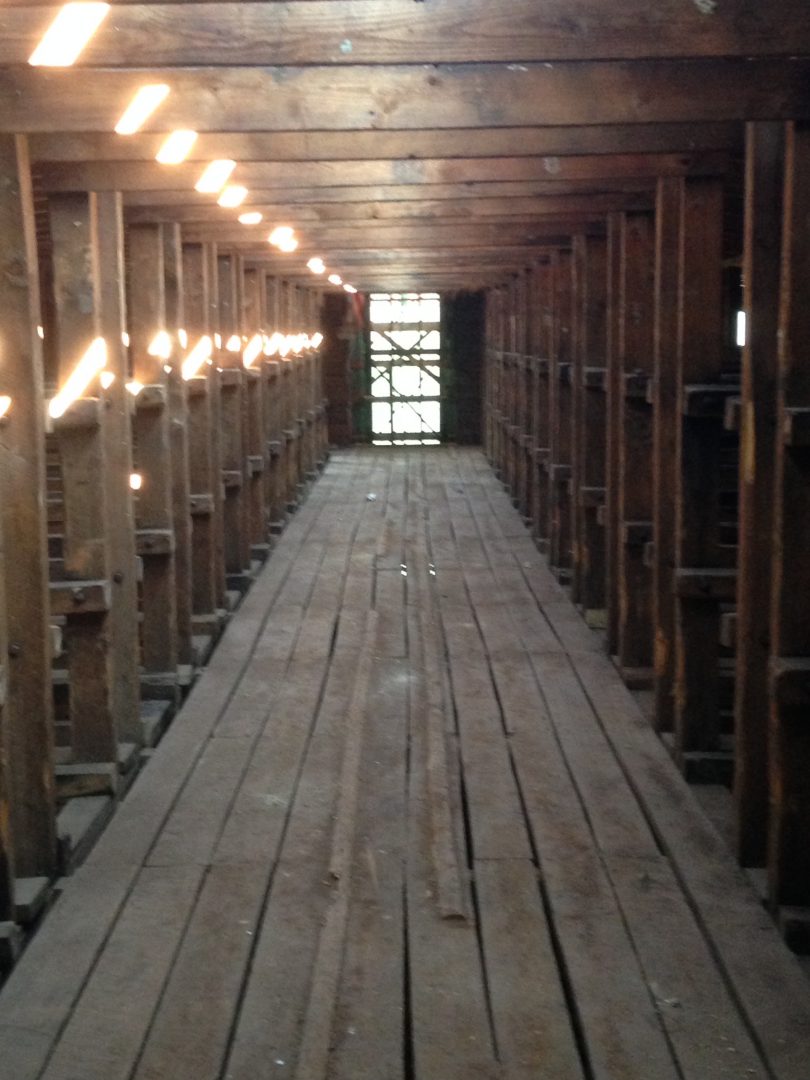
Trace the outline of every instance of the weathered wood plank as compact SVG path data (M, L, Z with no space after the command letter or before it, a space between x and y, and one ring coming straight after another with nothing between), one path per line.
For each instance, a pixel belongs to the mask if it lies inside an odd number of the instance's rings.
M784 180L784 126L752 124L747 127L745 229L743 287L746 333L742 372L743 403L740 408L739 534L737 607L734 640L736 648L735 681L735 768L736 846L742 865L762 865L766 858L769 804L767 715L769 706L768 667L770 648L770 617L773 556L771 531L760 527L772 512L776 446L773 436L776 420L775 384L778 365L778 320L781 259L781 217Z
M194 115L198 131L235 131L300 129L321 130L459 128L643 122L694 122L801 117L808 111L805 90L809 60L789 57L778 59L708 59L537 63L377 67L360 65L339 69L327 66L239 68L151 69L152 78L169 77L174 90L158 114L161 131L181 126ZM96 67L90 80L82 70L16 68L5 72L0 91L2 131L112 130L122 107L142 82L141 72Z
M0 275L0 307L2 311L3 393L12 397L12 408L0 439L3 474L2 534L7 556L4 566L9 657L6 662L7 695L3 714L10 787L11 825L14 837L15 872L21 876L52 876L56 869L56 835L53 770L52 696L51 692L46 517L41 493L45 490L44 403L40 303L33 196L27 146L25 138L0 138L0 230L3 236L5 273Z
M651 9L640 0L629 1L620 12L607 13L597 0L555 0L539 11L532 0L511 0L507 8L495 11L481 0L436 0L429 10L403 8L390 0L367 0L359 6L340 0L288 4L282 11L267 11L261 3L219 3L214 14L202 3L118 3L115 19L103 25L80 60L84 66L138 66L145 54L160 66L306 64L510 62L641 57L794 55L810 48L801 0L792 0L776 13L753 13L750 3L740 0L720 9L709 10L668 0ZM17 64L25 61L56 9L0 9L0 29L4 47L0 52L0 63Z

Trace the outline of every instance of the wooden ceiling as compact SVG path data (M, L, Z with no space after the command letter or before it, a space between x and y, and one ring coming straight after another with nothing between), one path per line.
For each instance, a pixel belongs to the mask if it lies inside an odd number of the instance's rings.
M25 62L59 8L0 2L0 131L30 133L33 160L43 191L122 189L131 222L180 221L187 239L212 239L294 277L308 277L305 262L314 253L360 289L477 287L502 280L577 232L602 229L612 210L648 208L658 175L732 173L739 168L744 120L807 117L810 106L810 14L807 0L654 0L300 0L229 3L116 3L73 68L31 68ZM250 188L245 207L227 211L192 189L205 163L221 156L238 161L233 180ZM114 135L113 127L139 85L166 82L172 93L139 134ZM153 158L165 132L182 127L200 132L191 160L180 166L159 166ZM299 251L282 257L265 242L270 225L293 224L301 241ZM245 208L263 212L261 226L242 226L236 219Z

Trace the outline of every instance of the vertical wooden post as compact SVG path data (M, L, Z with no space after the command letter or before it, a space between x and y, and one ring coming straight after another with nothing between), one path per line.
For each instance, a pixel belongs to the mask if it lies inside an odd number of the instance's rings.
M11 824L12 814L10 778L8 770L8 747L6 715L8 642L6 622L5 581L5 555L2 531L0 526L0 941L7 935L13 943L16 936L13 927L15 915L14 858ZM0 499L5 497L0 476Z
M264 427L267 446L266 497L269 528L272 533L278 533L283 526L284 513L282 492L283 488L282 471L283 453L281 413L281 361L276 358L264 362L266 389L264 403ZM277 278L268 274L264 280L265 307L268 331L271 335L280 331L279 296L279 283Z
M688 178L683 189L681 236L681 331L678 368L675 508L676 518L676 672L675 717L676 747L680 754L716 754L720 747L720 683L719 660L720 601L734 598L733 549L721 547L719 529L719 471L724 412L722 374L724 358L723 339L723 182L715 178Z
M550 455L549 460L550 538L549 559L551 568L562 582L570 580L571 550L571 497L570 492L572 441L571 422L571 334L573 279L573 263L571 250L561 249L553 254L554 327L550 374Z
M607 280L607 244L603 237L580 235L575 238L575 272L579 281L575 317L577 331L572 384L574 407L572 432L574 441L572 487L572 513L575 526L573 596L582 606L589 623L599 627L604 621L605 587L604 532L597 518L605 498L606 410L605 394L607 333L606 314Z
M74 763L118 761L113 696L113 650L111 646L111 593L110 494L118 487L109 475L105 431L106 417L97 375L90 384L88 395L75 401L53 422L59 448L64 508L63 566L65 580L51 585L52 609L67 617L65 632L68 659L70 743ZM91 223L91 199L86 193L54 196L49 201L51 235L53 242L53 280L59 362L59 384L63 386L102 331L100 316L101 269L99 265L98 234ZM122 328L120 301L116 304L114 289L106 295L118 309L108 321L108 330L117 322L117 342L109 345L120 349Z
M107 370L115 379L103 393L105 407L102 430L105 463L107 520L106 525L111 575L110 641L112 672L112 707L118 737L137 745L144 740L139 707L140 695L137 616L138 606L134 507L129 478L133 470L131 400L125 384L128 378L129 359L123 336L127 326L123 212L121 193L102 192L90 195L91 227L96 262L99 329L107 344Z
M267 528L267 508L265 498L266 438L264 430L264 399L267 381L264 373L262 351L246 372L245 425L243 455L246 468L246 497L245 502L247 557L266 554ZM265 293L261 269L247 266L244 270L243 307L243 328L249 339L255 333L266 334L267 325L265 320L263 298Z
M537 447L535 451L535 469L537 489L537 512L536 541L539 551L548 553L550 512L549 501L549 477L548 466L550 450L550 370L554 324L553 299L553 266L550 258L546 258L538 268L534 301L538 309L539 350L537 364Z
M145 387L136 397L133 423L136 452L136 467L142 478L136 509L137 549L143 564L142 595L142 633L143 693L178 699L177 609L174 552L173 481L171 461L170 418L165 360L150 353L149 348L155 337L166 325L164 273L164 239L162 225L137 225L127 231L130 353L133 379Z
M778 323L785 143L783 123L748 123L746 133L745 226L743 266L743 302L746 319L746 340L743 352L740 423L739 520L735 688L735 795L737 851L743 865L764 865L766 861L769 806L768 775L768 739L770 631L773 536L766 523L771 519L774 489Z
M669 177L658 180L656 204L654 373L653 386L654 431L653 442L654 495L653 500L653 584L655 691L655 721L659 731L672 731L674 724L675 628L674 580L675 558L675 504L674 493L677 479L676 454L680 418L678 414L679 352L681 333L681 235L683 178Z
M653 590L652 569L645 555L653 537L653 484L654 468L649 449L654 442L653 411L648 400L653 373L655 310L655 262L656 240L655 221L650 213L622 214L618 226L619 259L617 288L618 332L616 363L616 419L618 450L618 469L616 562L618 615L617 634L617 653L621 674L629 686L649 686L653 656Z
M216 420L209 366L204 364L198 374L186 380L189 405L189 472L191 493L190 500L192 524L192 609L195 616L201 616L206 622L199 621L200 628L213 632L219 597L218 578L218 550L216 516L218 503L217 492L221 490L220 466L213 435ZM185 318L190 348L213 330L209 320L209 289L208 268L204 246L198 243L182 245Z
M620 212L609 214L607 248L607 329L606 364L607 369L606 474L605 520L606 604L607 609L606 642L608 654L612 656L619 655L619 621L620 481L620 447L622 435L621 419L623 390L623 373L619 350L621 319L620 297L622 249L621 237L623 216Z
M56 833L53 764L53 728L45 508L44 397L41 341L37 333L41 320L33 200L27 140L21 136L0 135L0 234L3 238L0 280L0 385L13 401L8 417L0 432L3 480L2 529L6 553L5 582L8 652L1 657L7 672L7 695L3 714L8 767L10 824L14 847L14 872L19 876L53 875L56 869Z
M188 399L180 368L186 348L182 342L187 341L184 310L181 229L178 224L164 225L164 266L166 325L173 339L173 355L167 376L172 482L172 518L175 542L174 562L175 569L176 623L177 655L179 666L188 669L194 662L192 623L192 528L190 510L189 458L188 447ZM190 678L191 670L181 671L182 679Z
M242 323L241 258L234 253L220 253L217 258L217 268L219 300L219 317L218 328L225 346L218 356L223 369L220 374L221 461L224 490L223 523L225 568L230 585L241 590L245 587L244 575L251 565L246 502L246 448L247 376L242 361L244 342L243 329L249 336L252 330ZM235 349L228 345L231 338L235 339Z
M810 606L807 602L810 561L807 548L810 531L810 310L805 297L810 265L810 124L788 124L786 141L781 293L779 317L779 374L777 396L778 413L774 511L774 548L772 626L772 653L769 766L771 781L768 865L771 901L776 905L810 905L810 730L807 719L810 702Z

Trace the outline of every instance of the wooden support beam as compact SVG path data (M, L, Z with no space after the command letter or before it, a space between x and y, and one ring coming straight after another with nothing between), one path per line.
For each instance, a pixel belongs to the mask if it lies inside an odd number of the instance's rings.
M599 524L597 510L604 501L604 494L595 499L582 496L584 492L604 491L605 483L607 404L605 389L607 338L607 242L605 238L579 235L573 239L578 308L575 312L576 337L574 346L573 401L573 502L572 511L574 526L572 597L587 613L602 613L605 606L605 548L604 527Z
M599 154L696 152L704 150L740 152L743 148L742 134L738 123L634 124L578 127L533 126L509 129L485 126L472 130L418 130L406 132L375 130L344 132L319 131L316 136L302 129L267 133L262 131L201 133L192 150L193 158L202 162L224 157L241 162L262 161L310 161L458 157L550 156ZM123 140L112 132L77 132L69 134L54 131L30 137L32 159L37 162L153 160L163 135L157 133L138 133Z
M3 712L4 742L8 765L10 829L13 840L14 873L19 877L52 876L56 870L56 838L53 763L53 710L50 677L50 647L45 506L44 405L42 347L38 331L41 321L33 197L26 139L0 136L0 233L3 237L3 272L0 276L0 360L2 364L2 392L13 399L8 419L0 431L3 479L2 532L5 549L5 599L8 636L8 660L3 655L7 693Z
M248 531L246 488L247 481L246 468L247 376L242 363L243 337L243 265L239 255L218 253L217 258L218 298L218 328L223 344L216 361L223 369L219 375L221 428L221 472L224 481L227 473L231 480L225 483L223 506L223 530L225 569L227 574L237 579L250 567L250 547Z
M553 332L549 371L550 385L549 478L550 527L549 546L549 559L551 567L564 580L570 576L571 552L571 501L569 485L572 449L571 412L571 327L573 315L573 262L570 250L561 249L552 255L554 304L553 309Z
M86 400L74 402L54 423L63 490L63 560L65 577L76 583L78 596L84 581L111 581L110 498L113 492L120 493L114 477L110 477L105 434L106 410L101 407L99 382L96 377L89 382ZM95 339L102 337L100 293L102 276L98 246L99 232L89 194L53 196L49 201L50 228L53 244L53 286L58 358L58 386L66 383ZM117 738L113 697L113 656L109 604L89 608L79 603L68 616L65 630L69 680L68 713L72 759L75 764L117 761ZM117 320L117 347L121 347L123 309L119 297L112 291L106 296L116 310L109 313L108 330Z
M681 221L679 307L680 333L677 371L675 489L676 563L679 580L685 568L698 567L714 572L734 565L734 550L723 545L719 530L720 488L720 454L727 436L722 425L723 409L688 411L689 387L715 386L721 381L725 357L723 334L723 184L710 180L688 179L684 184ZM685 592L676 588L675 649L676 659L674 723L677 753L718 751L721 731L719 667L720 596L714 588ZM702 398L715 400L717 395L704 393Z
M127 324L123 213L120 193L97 193L90 196L91 232L96 261L99 330L107 343L107 369L115 379L103 393L105 411L102 430L106 483L106 527L108 542L111 590L110 630L112 706L118 740L139 746L143 740L139 709L140 689L138 673L137 576L135 549L135 518L130 476L133 470L131 409L131 398L126 388L129 371L129 358L123 337Z
M653 596L655 691L655 722L658 730L669 731L674 727L675 623L673 580L676 560L675 543L675 514L676 454L679 422L678 411L679 346L681 331L681 235L683 184L681 179L668 178L659 180L656 211L655 271L655 313L653 403L654 416L653 467L654 473L653 506L654 537Z
M246 482L246 525L247 553L249 557L252 545L265 545L267 539L267 511L264 474L267 464L267 452L264 422L265 407L264 400L267 389L262 352L252 363L246 374L245 426L243 451ZM273 332L267 325L265 307L266 293L263 273L257 266L243 268L243 291L242 328L249 341L254 334L268 334Z
M198 374L187 380L189 419L189 462L192 511L192 600L194 614L210 616L218 609L220 600L219 569L218 517L222 504L222 487L219 445L214 433L219 409L218 386L210 371L212 366L204 362ZM213 332L210 317L210 297L209 262L204 245L183 243L182 250L184 297L184 310L190 349L205 336Z
M810 905L810 802L807 779L810 774L810 730L807 723L807 702L803 695L792 696L781 690L781 679L806 684L806 679L779 675L780 671L802 670L810 654L810 609L806 603L808 572L807 538L810 528L810 473L806 451L788 447L777 437L773 514L774 528L771 641L773 674L770 714L769 767L771 791L768 856L768 870L771 902L778 905ZM810 369L807 358L810 347L810 309L802 298L810 267L810 128L805 124L788 125L786 144L781 290L778 331L779 365L777 388L777 433L783 430L784 410L810 407Z
M776 386L778 370L778 331L785 140L783 124L760 124L747 126L745 229L743 261L743 305L746 315L746 339L743 355L740 433L738 589L735 637L736 649L735 688L735 796L737 853L744 866L760 866L766 863L769 809L768 719L769 703L770 614L772 597L773 533L763 525L772 518L776 445Z
M392 223L443 222L460 224L502 222L533 222L538 216L558 214L565 216L580 213L592 216L620 209L636 209L651 208L653 201L650 191L621 191L604 193L539 194L493 197L432 199L419 186L412 191L410 198L384 201L350 200L301 203L296 204L295 219L300 226L335 224L363 229ZM222 223L224 216L221 207L200 202L162 204L162 193L156 193L152 206L131 206L127 213L127 222L177 221L184 223ZM291 210L285 198L289 189L277 190L272 202L264 201L252 191L245 202L251 210L261 212L266 222L288 218ZM261 236L262 225L254 231Z
M166 326L172 338L172 354L166 375L170 424L170 455L172 478L172 522L174 545L174 575L175 581L177 660L179 665L188 667L194 664L192 616L192 527L190 510L189 456L188 445L188 399L186 385L180 370L182 357L185 351L179 337L179 330L185 331L185 322L181 230L178 224L166 224L163 229Z
M778 10L752 19L744 0L736 0L710 13L696 5L684 7L671 0L651 7L640 0L625 0L619 19L596 0L581 0L572 11L566 0L547 0L539 11L533 0L511 0L508 12L494 9L482 0L434 0L429 8L392 6L389 0L367 0L359 6L346 0L313 0L307 3L290 3L276 12L259 3L218 3L215 13L204 3L122 3L114 21L101 27L79 60L83 66L138 67L146 55L155 66L195 66L296 64L441 64L471 61L508 64L573 59L635 59L644 57L793 55L810 50L810 37L801 0L785 0ZM0 18L0 64L23 64L56 8L5 8Z
M149 347L158 332L166 328L164 239L163 226L131 226L126 235L128 276L130 352L133 378L146 387L135 399L133 427L137 452L135 466L144 479L137 498L136 521L138 530L174 530L174 480L171 459L171 414L165 360L149 353ZM168 684L164 692L177 694L177 589L174 548L157 554L143 553L142 610L142 662L146 677L165 676Z
M558 63L375 66L233 67L186 69L151 67L150 78L171 82L172 94L152 123L161 131L184 126L193 115L198 131L290 130L301 126L303 116L308 130L429 129L553 125L695 122L804 117L808 110L806 87L810 62L805 56L758 59L741 58L622 61L562 61ZM137 70L94 68L90 79L87 69L8 68L0 92L0 125L3 131L110 131L143 79L140 56Z
M527 157L443 158L416 160L404 155L401 160L311 161L306 166L306 182L309 187L388 185L410 185L415 195L423 185L504 182L535 182L542 188L542 182L596 181L609 187L611 179L655 179L658 175L721 174L729 169L729 156L723 152L704 151L696 154L618 154ZM45 191L71 191L78 186L108 189L152 191L192 189L201 169L198 162L186 162L167 170L155 161L92 161L77 163L42 164L39 169ZM301 181L301 163L270 161L239 164L239 178L250 190L295 188ZM222 219L221 215L211 206L211 217ZM587 205L581 209L594 213Z
M654 216L648 214L622 215L618 224L619 234L618 331L616 385L616 422L618 430L618 469L616 561L618 603L617 652L620 670L636 672L652 668L654 639L653 620L653 577L645 560L645 544L652 539L654 492L654 469L649 450L653 440L653 412L645 396L653 376L654 336L656 313L655 289L656 229ZM631 527L632 523L645 523L643 532Z

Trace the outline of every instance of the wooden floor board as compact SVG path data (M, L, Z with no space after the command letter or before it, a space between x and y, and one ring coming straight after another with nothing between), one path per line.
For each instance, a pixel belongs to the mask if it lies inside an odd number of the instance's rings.
M808 1080L810 999L807 980L609 662L545 564L480 451L468 448L336 451L229 624L213 659L84 866L71 878L0 995L0 1080L600 1080Z

